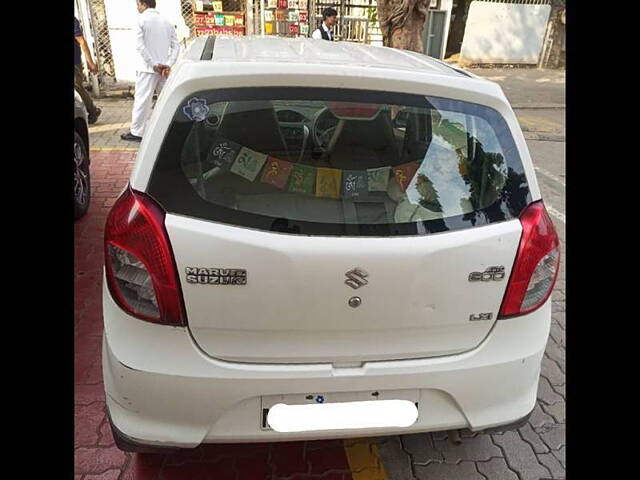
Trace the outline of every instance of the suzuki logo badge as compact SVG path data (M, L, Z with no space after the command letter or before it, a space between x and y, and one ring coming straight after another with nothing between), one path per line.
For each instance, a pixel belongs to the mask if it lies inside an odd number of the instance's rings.
M368 277L368 273L363 270L359 268L354 268L346 273L347 280L345 280L345 283L354 289L357 289L369 283L366 279Z

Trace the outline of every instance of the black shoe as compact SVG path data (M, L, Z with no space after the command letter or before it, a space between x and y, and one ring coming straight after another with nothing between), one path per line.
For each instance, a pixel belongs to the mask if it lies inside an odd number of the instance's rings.
M142 140L142 137L136 136L131 133L132 132L128 132L126 133L121 135L121 138L122 140L139 142Z
M91 124L95 124L102 111L101 109L96 107L95 111L91 114L88 115L88 123Z

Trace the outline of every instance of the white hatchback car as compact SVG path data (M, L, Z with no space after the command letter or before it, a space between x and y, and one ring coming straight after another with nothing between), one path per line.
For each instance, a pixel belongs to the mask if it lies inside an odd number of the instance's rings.
M551 293L559 267L559 240L543 204L529 153L515 116L499 86L423 55L394 49L302 39L203 37L193 42L160 95L139 152L130 183L111 210L105 228L105 254L103 370L109 416L119 448L132 451L149 451L219 442L253 442L369 436L468 428L473 431L514 428L526 420L534 407L541 364L551 322Z

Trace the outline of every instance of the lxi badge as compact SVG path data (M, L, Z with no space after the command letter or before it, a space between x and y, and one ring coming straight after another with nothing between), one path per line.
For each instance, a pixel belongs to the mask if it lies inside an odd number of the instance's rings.
M247 273L245 269L227 268L214 268L192 267L186 267L186 279L188 283L196 284L219 285L246 285L247 281Z

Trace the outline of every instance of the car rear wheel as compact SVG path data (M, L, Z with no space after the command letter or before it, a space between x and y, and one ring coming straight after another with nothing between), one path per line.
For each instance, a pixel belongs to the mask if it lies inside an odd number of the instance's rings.
M85 215L88 209L90 200L90 182L89 159L86 146L81 136L76 132L74 132L74 202L75 218L77 219Z

